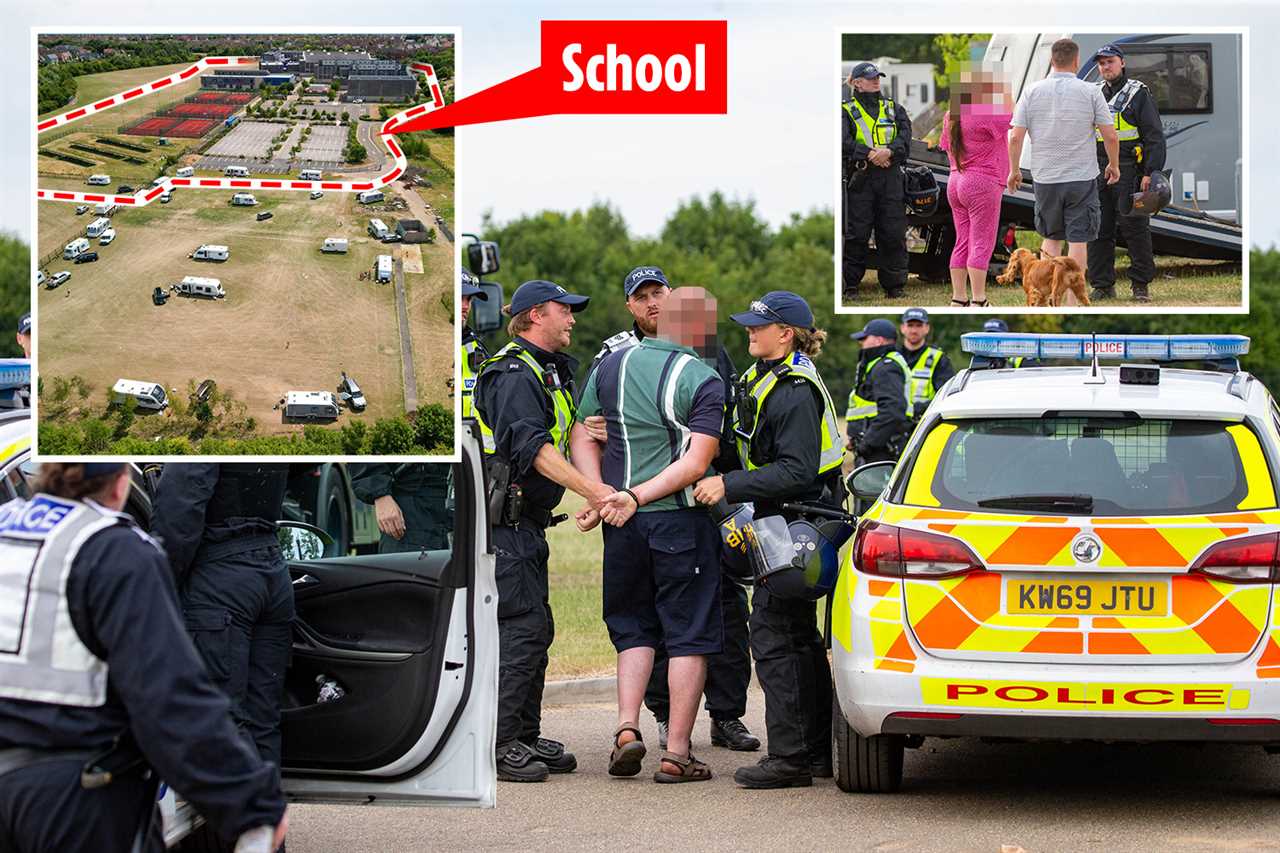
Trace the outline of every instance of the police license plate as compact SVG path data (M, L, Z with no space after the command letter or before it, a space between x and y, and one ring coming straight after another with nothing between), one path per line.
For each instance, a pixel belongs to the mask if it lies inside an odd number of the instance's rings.
M1010 580L1007 587L1006 612L1010 614L1142 616L1165 616L1168 611L1168 587L1166 583L1145 581L1091 581Z

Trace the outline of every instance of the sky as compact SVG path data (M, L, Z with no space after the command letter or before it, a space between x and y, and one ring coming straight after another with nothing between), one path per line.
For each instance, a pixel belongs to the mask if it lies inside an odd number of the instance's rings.
M1249 26L1251 51L1246 79L1269 81L1252 89L1248 196L1257 198L1247 225L1249 242L1262 247L1280 243L1280 209L1262 191L1276 186L1280 165L1266 156L1280 132L1280 113L1263 101L1275 76L1267 46L1280 39L1280 3L1133 2L1121 8L1116 3L952 2L838 3L700 2L425 2L367 5L333 0L219 1L214 16L206 5L176 0L133 0L126 4L61 0L55 3L6 2L10 24L0 32L0 55L4 71L0 99L6 117L32 115L30 27L122 27L142 32L175 28L233 31L239 26L287 31L300 25L340 30L355 27L460 27L456 90L460 98L514 76L538 64L539 20L620 18L725 19L729 21L729 107L723 116L552 116L460 128L457 132L458 231L474 230L487 210L500 222L545 209L569 210L606 200L622 213L634 235L655 234L680 201L717 190L733 198L755 201L757 212L776 227L796 213L833 208L838 144L834 108L839 32L968 32L1006 29L1011 22L1051 32L1105 26L1129 31L1194 31L1198 26ZM31 123L7 119L0 127L0 230L31 238Z

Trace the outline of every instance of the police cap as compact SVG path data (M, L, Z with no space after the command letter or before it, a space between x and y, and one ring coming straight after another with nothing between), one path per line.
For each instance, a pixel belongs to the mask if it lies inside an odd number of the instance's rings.
M570 293L561 286L547 280L532 280L521 284L514 293L510 305L510 315L515 316L537 305L552 301L570 306L572 311L577 312L583 310L589 301L589 297Z

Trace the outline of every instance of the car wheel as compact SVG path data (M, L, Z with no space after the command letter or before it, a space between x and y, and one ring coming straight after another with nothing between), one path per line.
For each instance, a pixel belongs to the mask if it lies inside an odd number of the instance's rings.
M317 492L316 526L322 529L332 537L334 543L331 547L335 552L325 556L346 556L350 548L350 510L347 504L347 497L340 473L332 466L327 466Z
M839 789L846 792L869 793L890 793L898 791L902 783L905 740L902 735L884 734L867 737L861 736L848 725L840 708L839 701L833 687L832 746L835 779Z

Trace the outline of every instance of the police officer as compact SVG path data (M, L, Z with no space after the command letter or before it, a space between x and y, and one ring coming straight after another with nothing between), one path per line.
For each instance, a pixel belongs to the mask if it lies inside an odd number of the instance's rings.
M448 549L453 519L447 505L448 491L448 465L420 463L387 464L378 463L353 465L352 488L357 499L373 505L380 532L379 553L388 553Z
M874 230L878 259L878 280L887 297L894 298L903 295L908 274L908 253L906 243L905 181L902 166L907 161L912 130L909 117L901 106L881 95L879 78L886 76L871 62L855 64L850 77L851 98L842 104L842 158L844 166L845 208L845 233L843 263L843 288L846 299L854 299L867 265L868 242Z
M912 408L914 418L921 416L928 407L937 392L956 372L944 350L926 343L930 330L928 311L923 308L908 308L902 315L900 328L903 338L897 349L903 357L909 369L908 392L908 401Z
M289 468L287 463L182 463L165 465L156 488L153 530L168 554L178 585L188 631L214 682L231 700L233 718L264 760L281 765L280 709L295 612L291 577L278 545L276 521L281 518Z
M724 629L723 652L707 656L706 708L711 717L711 743L738 751L755 751L761 743L740 720L745 715L751 664L749 647L748 602L746 591L741 585L726 579L720 584ZM658 318L670 289L669 282L661 268L643 264L629 272L623 282L625 304L633 319L633 327L606 339L589 367L588 378L609 354L635 346L643 339L656 335ZM656 651L651 677L645 695L644 704L655 715L661 748L666 749L670 705L667 676L667 655L662 647ZM714 467L720 473L740 467L732 438L731 425L727 416L724 432ZM732 400L736 370L724 346L717 346L716 367L725 387L726 402ZM607 439L603 416L591 416L583 424L594 439L600 441Z
M895 348L896 330L889 320L877 318L869 321L861 331L851 335L862 347L846 412L848 447L855 455L856 464L897 459L911 430L914 410L908 401L908 380L912 371L903 355Z
M284 797L276 773L237 732L229 716L227 698L215 688L183 628L172 579L161 548L122 513L131 488L128 467L118 463L44 463L34 483L35 495L0 506L0 539L6 556L0 562L0 584L5 590L0 649L0 850L30 853L37 851L164 851L156 794L160 778L177 788L225 840L234 841L249 832L279 846L287 826Z
M567 488L586 498L597 511L614 489L601 483L592 483L570 465L565 454L575 412L573 379L578 363L564 352L570 344L575 312L585 308L589 300L549 281L535 280L520 285L507 308L511 341L483 364L474 396L475 412L484 440L489 483L491 535L496 557L500 654L497 735L498 778L507 781L545 781L549 772L572 772L577 760L561 743L541 737L541 703L548 651L554 636L554 623L548 596L548 549L545 532Z
M757 359L741 378L734 425L743 469L706 478L695 486L695 498L703 504L754 502L756 519L777 514L792 520L797 516L779 505L788 501L821 501L839 505L843 499L840 470L843 457L834 405L811 359L819 354L827 333L815 328L813 313L803 298L788 291L774 291L751 303L750 310L731 316L747 329L750 354ZM817 629L815 601L782 598L759 586L754 593L750 620L751 648L766 699L767 755L758 764L739 768L734 781L748 788L774 788L812 785L813 776L830 776L831 675L822 638Z
M476 372L488 357L488 353L483 343L468 324L469 313L472 299L488 300L488 296L479 285L479 279L467 270L462 270L461 302L461 319L462 325L461 336L460 369L462 381L461 415L464 419L473 417L473 396Z
M1153 95L1143 82L1126 76L1123 50L1112 42L1103 46L1093 55L1102 77L1102 92L1110 107L1120 145L1120 179L1109 186L1101 175L1098 184L1102 215L1098 238L1088 243L1088 277L1092 286L1091 300L1107 300L1115 297L1115 253L1117 228L1123 237L1130 257L1130 274L1133 298L1139 302L1150 302L1149 285L1155 274L1149 216L1132 213L1132 194L1147 191L1154 173L1165 167L1166 146L1161 119ZM1100 163L1106 163L1106 153L1099 133L1097 148Z
M31 355L31 327L32 325L30 312L26 312L19 320L16 335L17 342L24 352L24 357L29 359Z

